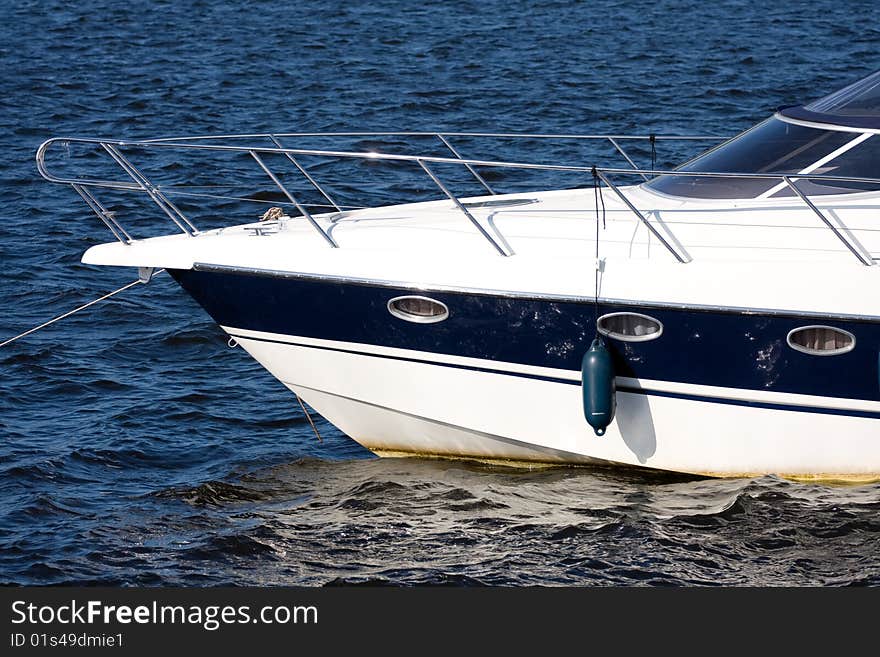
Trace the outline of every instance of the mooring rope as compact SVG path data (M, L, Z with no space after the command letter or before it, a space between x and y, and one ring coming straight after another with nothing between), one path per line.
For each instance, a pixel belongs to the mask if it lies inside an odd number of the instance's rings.
M319 442L322 443L323 441L321 436L305 405L297 393L294 393L307 419Z
M595 251L595 278L594 301L594 323L596 330L596 338L599 334L598 329L598 305L600 274L599 253L599 243L600 239L599 224L600 219L599 210L600 201L601 201L602 211L601 217L603 230L605 227L605 217L606 213L605 208L604 199L599 182L598 171L594 165L592 169L593 180L594 200L596 220Z
M296 398L317 439L321 444L323 440L316 425L312 419L310 413L302 400L298 394L294 392ZM240 345L234 337L230 337L227 344L231 349Z
M6 340L0 343L0 348L38 331L98 303L114 296L136 285L147 283L144 280L138 279L102 296L63 314L47 321L20 334ZM158 270L152 275L154 276L164 270Z
M139 278L117 289L47 321L20 334L6 340L0 343L0 348L36 332L61 320L71 316L96 304L112 297L139 284L146 284L149 280L143 280ZM319 431L305 405L298 394L294 393L311 427L319 442L323 442L322 438ZM162 273L165 269L161 269L150 275L150 280L158 273ZM234 339L230 337L230 346L233 346Z

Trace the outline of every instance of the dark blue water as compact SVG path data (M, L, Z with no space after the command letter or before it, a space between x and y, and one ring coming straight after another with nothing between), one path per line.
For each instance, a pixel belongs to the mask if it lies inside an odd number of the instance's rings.
M458 462L375 459L322 420L319 444L290 393L240 351L227 349L222 334L190 299L165 277L0 350L0 582L27 584L325 584L329 583L831 585L880 584L880 486L805 485L775 478L710 480L603 469L512 470ZM782 105L806 101L880 68L880 31L868 19L874 3L816 0L806 10L760 2L404 2L183 2L4 2L0 8L0 214L0 336L9 336L132 280L132 273L81 265L82 251L111 237L72 191L40 181L32 158L37 145L50 136L146 137L221 132L413 129L734 134ZM402 201L429 188L388 182L369 190ZM347 203L364 202L344 176L330 179ZM600 156L568 148L550 153L583 163ZM658 155L665 165L689 154L669 148ZM503 190L526 181L493 178ZM144 228L156 219L143 214L132 221ZM469 144L467 155L494 155ZM514 150L502 155L540 159Z

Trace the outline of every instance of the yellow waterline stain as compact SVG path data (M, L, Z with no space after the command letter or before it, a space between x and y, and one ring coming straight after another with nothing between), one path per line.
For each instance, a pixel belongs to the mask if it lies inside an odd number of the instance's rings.
M536 469L610 467L649 471L653 473L685 474L711 478L721 478L730 479L735 478L752 479L768 475L772 475L798 483L813 483L827 485L862 485L880 482L880 473L794 473L758 472L681 471L669 470L596 459L594 463L569 463L560 461L518 460L464 455L376 449L372 449L373 453L384 458L414 458L476 462L489 465L532 470Z

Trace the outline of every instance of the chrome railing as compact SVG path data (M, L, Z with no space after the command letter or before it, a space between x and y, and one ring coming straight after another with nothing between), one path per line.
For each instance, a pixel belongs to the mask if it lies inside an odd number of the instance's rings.
M477 220L468 209L439 177L431 164L448 164L462 166L491 196L497 193L479 173L478 169L504 168L526 170L577 172L591 175L595 185L608 187L678 262L685 263L693 260L665 222L657 221L663 233L632 202L612 179L610 175L637 175L648 181L653 175L777 180L785 184L822 222L862 264L869 266L875 264L872 256L837 216L833 222L798 188L796 182L802 180L866 183L880 187L880 179L819 174L702 172L639 168L619 143L626 140L648 140L652 146L658 141L722 141L717 137L706 136L626 135L548 135L513 133L349 132L330 133L261 133L237 135L219 135L128 141L75 138L52 138L43 143L36 152L37 168L42 177L51 182L71 185L120 242L128 244L134 240L116 218L95 196L93 188L104 188L145 193L181 231L190 236L198 235L198 229L168 197L162 187L154 184L122 153L122 149L171 149L239 153L250 157L331 248L338 248L338 244L265 162L264 155L283 155L337 212L344 209L298 160L297 156L416 163L501 256L511 255ZM540 139L607 140L630 166L626 168L531 163L463 158L449 140L454 137L518 139ZM291 138L386 137L433 137L439 139L453 156L447 157L285 147L281 139ZM103 149L131 180L118 181L84 178L66 178L55 176L48 171L45 160L49 147L56 143L92 145ZM215 142L245 142L256 139L269 139L274 146ZM240 201L255 201L244 197L232 197ZM211 199L211 194L198 194Z

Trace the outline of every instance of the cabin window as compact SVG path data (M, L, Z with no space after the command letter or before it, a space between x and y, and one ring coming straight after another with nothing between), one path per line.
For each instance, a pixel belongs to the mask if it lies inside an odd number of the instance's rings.
M448 307L442 302L423 296L404 296L391 299L387 304L388 310L393 316L403 320L418 323L435 323L445 320L449 315Z
M597 321L597 328L600 333L614 339L630 342L648 341L658 338L662 334L663 326L661 322L649 316L637 313L622 312L603 315Z
M855 345L855 338L853 334L843 330L828 326L817 326L802 327L792 330L787 337L787 342L790 347L803 353L820 356L829 356L842 354L851 351Z

